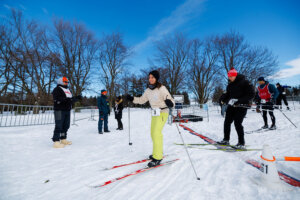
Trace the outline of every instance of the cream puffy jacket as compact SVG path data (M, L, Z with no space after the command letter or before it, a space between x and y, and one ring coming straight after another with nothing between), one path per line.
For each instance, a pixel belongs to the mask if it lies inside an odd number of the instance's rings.
M141 97L134 97L133 103L136 104L144 104L149 101L151 108L155 109L156 108L160 108L162 113L163 112L167 113L170 111L165 103L166 98L167 99L170 99L173 103L175 105L174 99L172 97L166 87L162 85L160 88L156 88L153 90L152 90L149 88L146 89L144 93Z

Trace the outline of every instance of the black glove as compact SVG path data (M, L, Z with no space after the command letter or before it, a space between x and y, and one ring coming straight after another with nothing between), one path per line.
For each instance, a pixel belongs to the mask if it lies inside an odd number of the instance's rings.
M127 100L132 101L134 100L134 97L130 96L132 95L127 95L126 99L127 97Z
M166 99L165 102L165 104L168 105L166 106L170 108L174 106L173 102L169 99Z

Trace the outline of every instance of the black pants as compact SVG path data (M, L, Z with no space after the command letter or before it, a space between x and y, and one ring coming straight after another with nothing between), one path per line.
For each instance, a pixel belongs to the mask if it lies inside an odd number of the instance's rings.
M267 113L268 111L272 122L272 125L275 125L276 121L273 111L274 109L273 104L264 104L266 105L262 105L263 114L263 118L265 125L268 125Z
M229 106L226 113L224 124L224 140L225 140L229 141L230 139L231 125L233 121L238 135L238 143L245 145L244 136L244 130L242 124L243 121L247 113L247 109L245 108L237 108L230 106Z
M121 119L122 118L116 117L118 124L118 128L121 129L119 128L123 129L123 125Z
M62 139L66 139L67 137L67 132L70 126L70 111L64 111L56 110L54 111L55 121L55 127L53 136L52 140L55 142L56 141L58 141Z
M284 95L279 95L277 99L276 98L276 103L278 106L279 104L281 108L282 102L283 99L285 105L288 106L288 101L287 103L286 96Z

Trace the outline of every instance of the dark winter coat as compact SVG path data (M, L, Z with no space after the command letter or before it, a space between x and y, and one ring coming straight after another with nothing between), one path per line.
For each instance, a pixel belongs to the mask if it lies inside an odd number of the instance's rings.
M97 106L99 110L99 112L103 114L104 115L110 114L110 110L109 103L107 96L103 95L101 95L101 96L97 98Z
M68 89L67 88L69 87L61 85L57 85L57 87L55 87L52 93L54 102L54 110L70 111L72 108L72 98L68 98L65 93L61 87Z
M235 103L238 104L249 104L255 96L255 93L254 88L248 80L246 80L244 75L238 74L234 82L230 82L227 87L226 92L221 98L220 101L221 101L227 104L230 100L231 99L237 99L239 100Z
M123 103L122 99L120 102L116 103L115 107L114 108L115 115L115 119L121 119L122 117Z
M280 84L277 88L277 89L279 93L279 95L282 95L283 91L284 93L284 89Z

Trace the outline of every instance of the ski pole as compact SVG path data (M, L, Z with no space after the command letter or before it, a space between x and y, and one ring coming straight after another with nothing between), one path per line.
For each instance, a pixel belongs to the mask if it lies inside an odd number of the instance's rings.
M201 180L200 179L198 176L193 163L189 153L188 151L185 143L181 133L176 122L175 121L176 126L182 141L183 145L188 156L192 167L194 172L197 179L197 180Z
M128 125L129 139L129 144L131 147L132 143L131 140L130 127L130 103L128 103Z
M290 122L292 124L297 128L297 126L284 114L280 109L280 111Z

